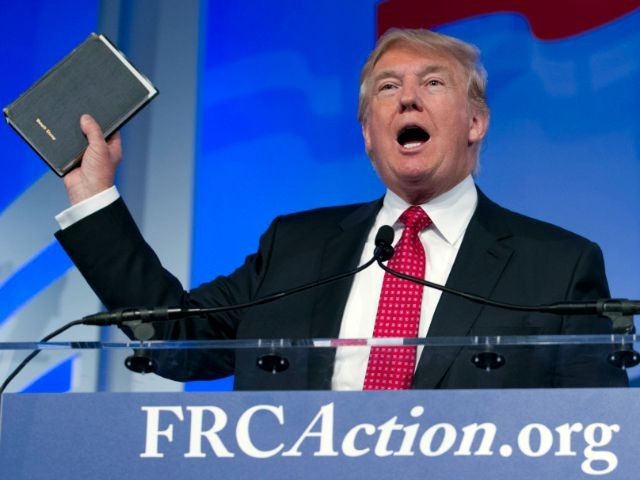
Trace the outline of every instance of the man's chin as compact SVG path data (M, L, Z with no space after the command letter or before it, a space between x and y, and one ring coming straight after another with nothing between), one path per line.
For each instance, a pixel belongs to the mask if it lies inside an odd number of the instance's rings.
M428 201L432 198L434 191L433 186L428 178L422 177L411 177L403 179L403 181L389 187L392 191L409 203L414 205L424 203Z

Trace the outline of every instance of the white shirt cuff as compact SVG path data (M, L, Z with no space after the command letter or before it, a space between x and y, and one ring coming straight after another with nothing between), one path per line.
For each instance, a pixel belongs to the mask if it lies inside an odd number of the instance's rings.
M116 201L120 196L118 191L114 185L108 189L101 192L70 207L58 214L55 218L62 230L98 211Z

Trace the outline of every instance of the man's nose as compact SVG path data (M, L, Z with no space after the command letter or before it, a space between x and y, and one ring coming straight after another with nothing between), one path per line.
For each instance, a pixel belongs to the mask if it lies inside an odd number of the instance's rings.
M409 84L403 85L402 91L400 97L400 107L401 111L409 111L414 110L421 111L423 107L421 99L419 94L417 85Z

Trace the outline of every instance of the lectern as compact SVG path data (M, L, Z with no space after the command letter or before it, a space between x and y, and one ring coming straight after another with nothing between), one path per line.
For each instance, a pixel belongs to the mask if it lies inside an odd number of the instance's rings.
M294 391L278 380L279 390L210 393L96 392L55 394L4 393L0 406L0 471L5 479L97 479L130 478L156 480L160 478L363 479L430 479L599 478L632 479L640 475L640 437L635 430L640 423L640 403L633 388L551 388L417 389L397 392L335 392L327 390ZM383 345L393 348L413 346L435 358L455 352L469 362L469 367L490 379L519 357L564 362L579 361L585 369L632 368L638 341L635 335L595 335L587 336L469 337L440 337L420 339L274 339L231 341L101 343L97 342L0 343L0 352L16 358L34 348L68 354L84 354L106 349L122 352L123 359L136 353L135 361L166 362L220 355L241 360L236 367L249 368L257 383L266 378L290 378L292 388L298 388L302 377L317 376L323 380L311 385L331 385L331 364L336 349L366 349Z

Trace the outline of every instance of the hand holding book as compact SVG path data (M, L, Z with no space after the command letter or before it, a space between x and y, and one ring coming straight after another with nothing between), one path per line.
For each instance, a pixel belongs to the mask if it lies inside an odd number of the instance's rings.
M80 128L87 138L88 146L83 155L80 165L67 173L64 178L64 182L70 202L74 205L93 196L113 186L116 170L122 158L122 150L120 136L117 132L106 141L100 127L93 117L85 113L80 120Z

